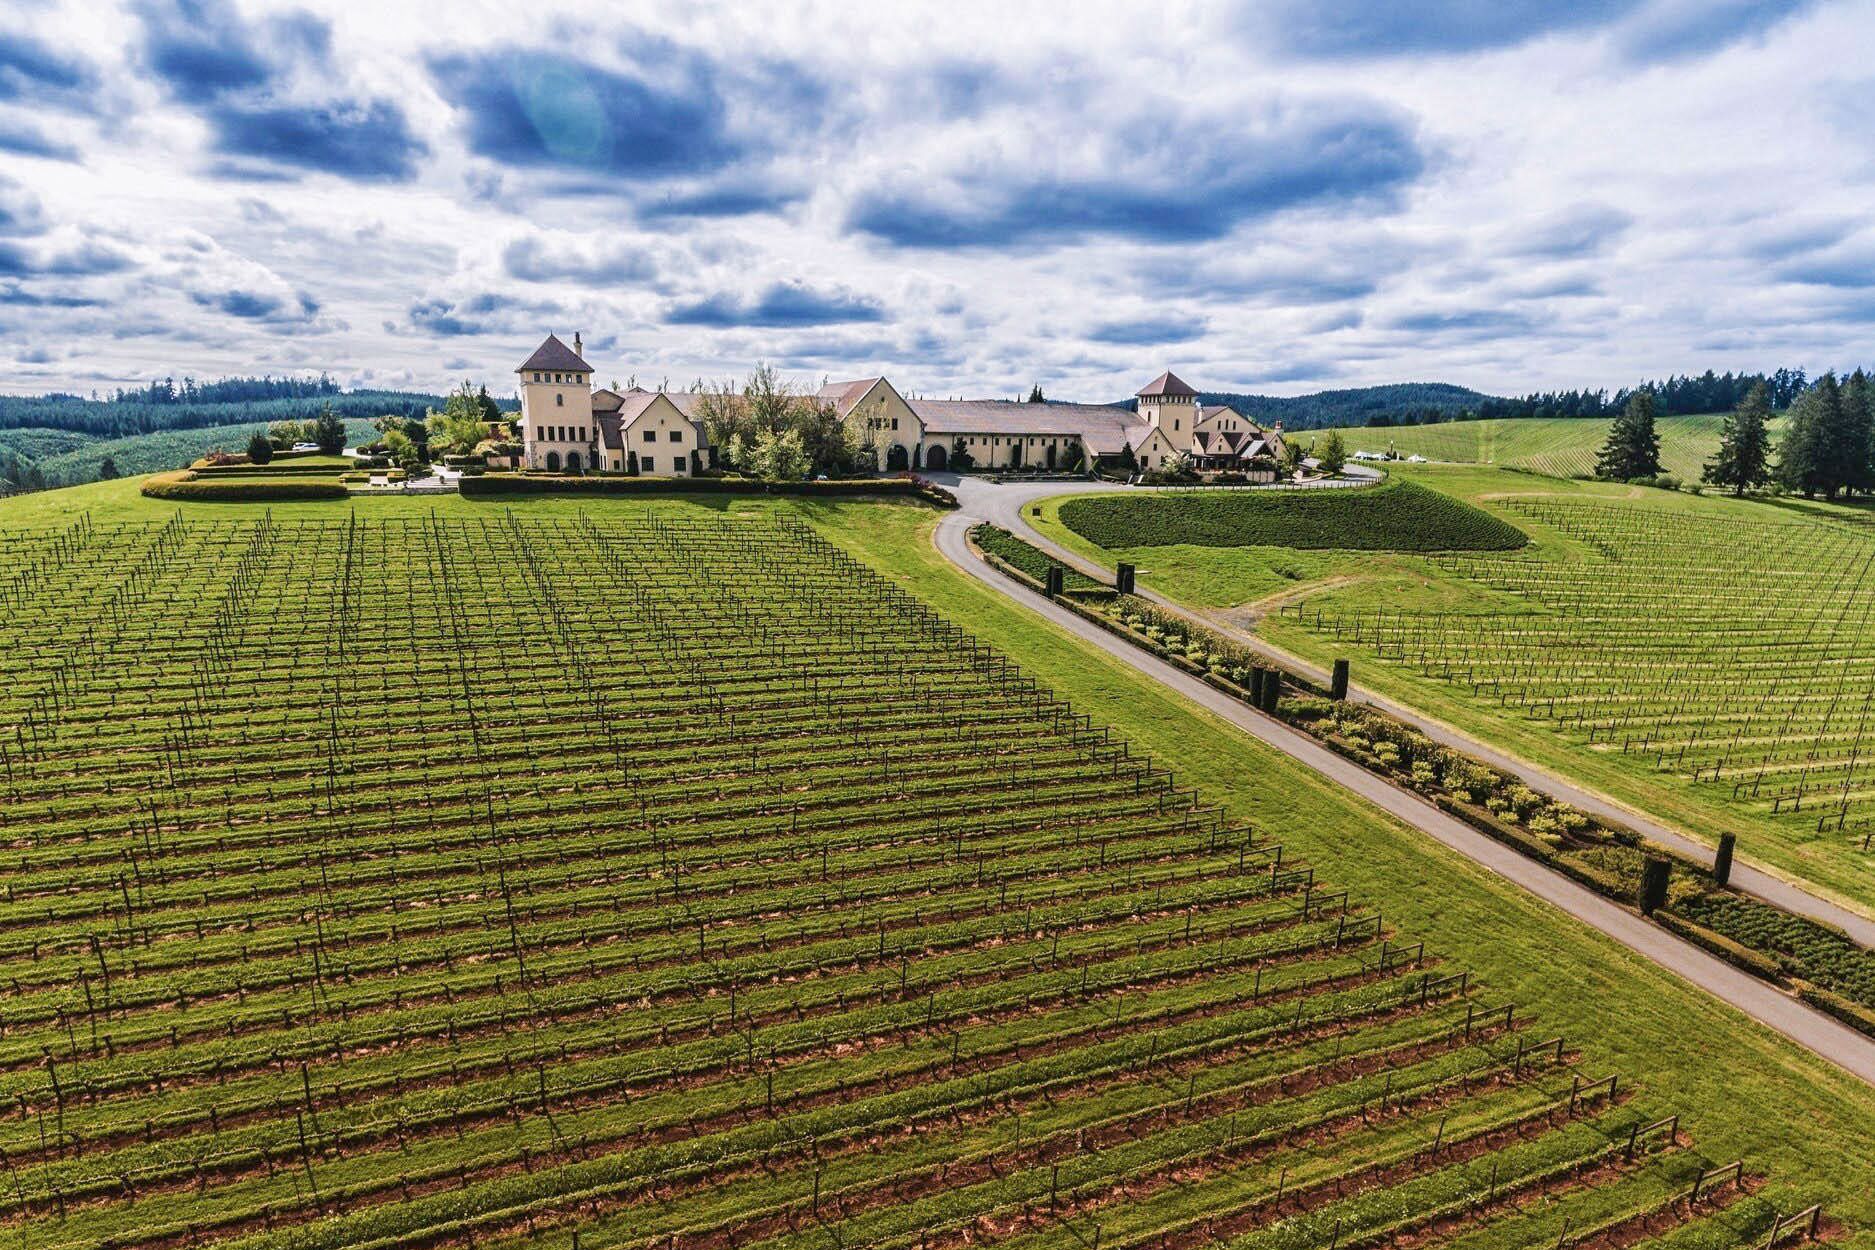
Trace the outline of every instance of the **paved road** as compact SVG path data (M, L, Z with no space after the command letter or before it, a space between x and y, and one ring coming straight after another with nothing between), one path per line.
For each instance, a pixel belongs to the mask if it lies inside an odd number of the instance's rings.
M1615 821L1695 861L1711 865L1715 850L1635 809L1594 792L1542 766L1502 750L1380 694L1351 685L1349 698L1376 708L1423 731L1435 741L1463 751L1539 790L1603 819ZM1047 538L1028 524L1028 506L1040 499L1068 493L1132 489L1110 485L1071 482L998 484L967 478L945 483L957 494L964 512L1007 529L1081 571L1111 584L1113 572ZM1836 927L1866 948L1875 949L1875 919L1737 858L1730 878L1731 887L1793 913ZM1327 672L1254 634L1141 588L1139 594L1163 608L1194 620L1324 685Z
M1275 719L1262 714L1006 578L970 554L965 537L971 525L987 518L966 508L945 517L934 538L939 549L958 568L1080 638L1505 879L1512 882L1870 1084L1875 1086L1875 1041L1792 998L1556 872L1508 848L1412 794L1378 778Z

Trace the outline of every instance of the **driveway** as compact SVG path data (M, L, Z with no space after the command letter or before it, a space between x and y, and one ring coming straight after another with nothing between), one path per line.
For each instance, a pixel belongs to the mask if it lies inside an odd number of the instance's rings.
M1439 810L1426 801L1367 772L1298 731L1247 706L992 570L969 551L965 536L978 520L996 520L966 505L941 521L934 539L939 550L958 568L1056 625L1495 874L1515 884L1871 1085L1875 1085L1875 1041L1699 948ZM1037 484L1028 499L1075 489L1070 483Z

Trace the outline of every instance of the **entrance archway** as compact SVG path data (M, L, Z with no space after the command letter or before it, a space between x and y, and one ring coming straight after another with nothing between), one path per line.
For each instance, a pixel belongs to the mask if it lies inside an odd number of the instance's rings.
M548 472L559 472L561 465L560 456L558 452L554 451L549 451L546 455L546 467Z
M947 460L946 450L941 446L934 446L927 449L925 456L925 468L930 471L942 471L946 468Z
M566 458L566 471L571 474L578 474L581 470L581 458L578 452L569 452Z

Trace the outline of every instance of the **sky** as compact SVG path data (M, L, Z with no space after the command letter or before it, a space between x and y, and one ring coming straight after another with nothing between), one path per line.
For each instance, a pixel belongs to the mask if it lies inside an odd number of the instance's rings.
M1119 399L1168 367L1199 388L1284 394L1397 381L1450 381L1494 393L1619 385L1676 372L1875 364L1875 0L1367 0L1242 3L690 3L250 2L246 0L0 0L0 391L88 393L165 377L327 372L348 386L439 390L464 377L512 392L515 368L547 332L580 333L599 380L672 387L741 376L760 360L805 383L886 373L905 394Z

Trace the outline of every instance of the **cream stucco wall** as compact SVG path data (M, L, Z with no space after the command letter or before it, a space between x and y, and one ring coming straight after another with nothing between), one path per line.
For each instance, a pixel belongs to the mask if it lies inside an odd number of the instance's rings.
M875 470L884 471L888 466L887 459L890 448L896 445L904 450L909 465L913 449L919 446L924 434L923 423L888 381L882 378L877 381L846 414L845 421L859 446L873 448Z
M623 446L617 453L629 466L631 454L636 453L639 474L645 476L691 476L691 454L702 450L696 426L678 410L668 397L660 393L621 431Z
M555 456L556 467L565 467L568 455L578 455L581 468L589 470L596 464L598 433L593 417L589 374L523 372L521 388L524 461L530 469L546 469L549 452Z

